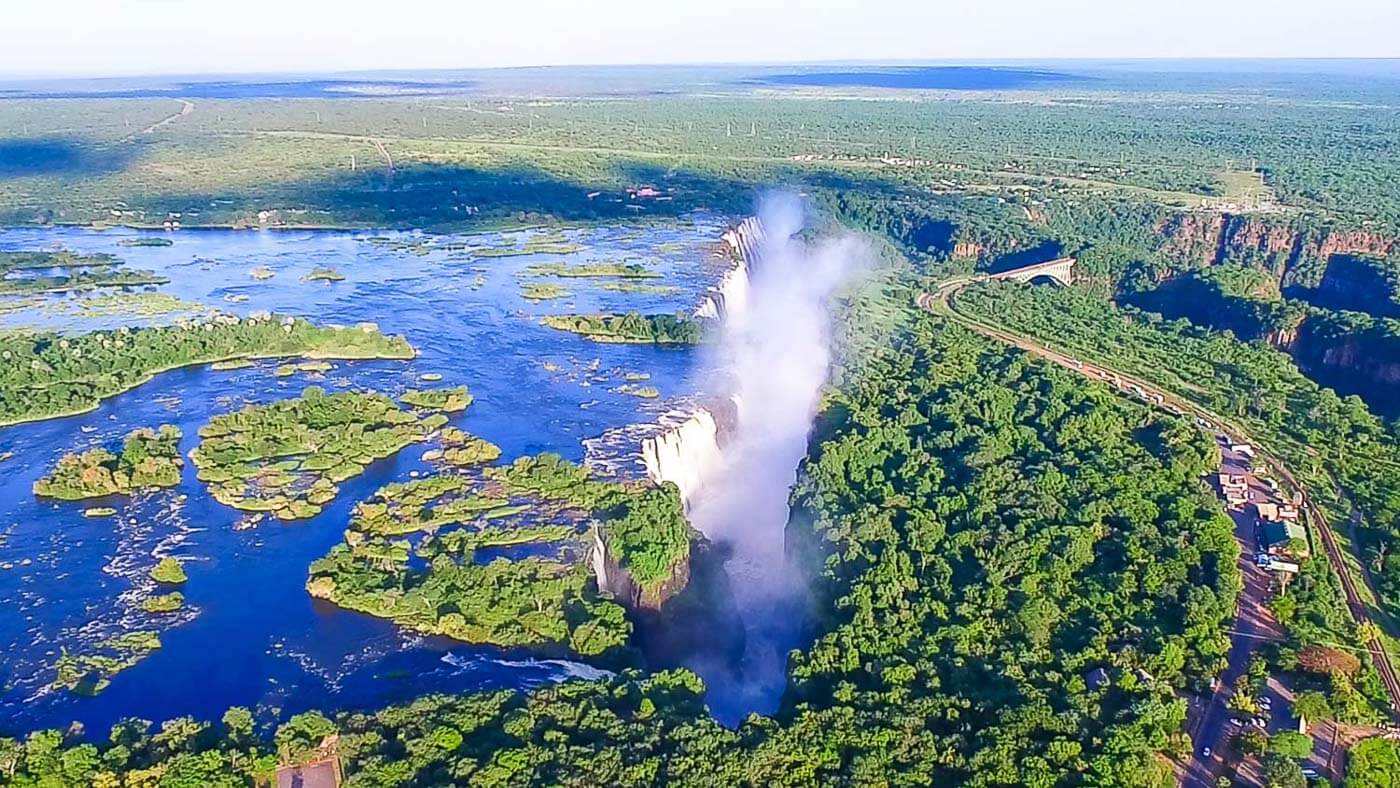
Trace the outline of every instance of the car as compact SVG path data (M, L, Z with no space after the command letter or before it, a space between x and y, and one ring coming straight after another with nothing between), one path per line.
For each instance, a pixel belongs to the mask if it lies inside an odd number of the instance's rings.
M1315 779L1320 776L1319 772L1315 769L1311 767L1302 767L1301 772L1305 778L1311 779Z
M1236 717L1229 720L1229 724L1234 727L1243 727L1244 723L1242 719Z
M1255 717L1251 722L1256 726L1262 728L1264 728L1268 725L1265 719L1261 717Z
M1212 755L1212 750L1209 746L1202 749L1202 758L1210 758Z
M1265 697L1259 699L1259 704L1262 708L1267 710L1271 708L1272 702L1270 698Z

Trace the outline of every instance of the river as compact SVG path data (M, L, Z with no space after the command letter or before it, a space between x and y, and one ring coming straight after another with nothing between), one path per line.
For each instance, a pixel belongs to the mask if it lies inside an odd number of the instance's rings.
M503 447L503 461L548 450L582 462L583 440L655 419L705 377L693 350L595 343L538 325L541 314L596 311L689 312L720 273L710 251L726 225L721 218L699 215L677 222L551 231L549 243L581 246L580 251L485 257L470 250L520 244L543 231L447 236L380 232L189 230L173 233L57 228L0 230L0 251L63 247L79 253L106 252L172 279L159 292L240 314L265 309L328 323L376 322L385 333L404 334L420 353L413 361L336 362L328 373L276 377L274 360L230 372L194 367L169 372L80 416L0 428L0 498L0 685L0 729L7 733L79 721L98 737L120 717L217 719L232 704L285 714L309 708L369 707L433 690L523 688L598 671L585 665L400 633L391 623L312 601L303 588L309 564L341 539L350 509L380 486L430 469L413 446L342 485L340 495L314 519L235 530L243 514L213 501L188 464L180 487L126 498L68 503L37 500L30 487L65 452L111 443L133 428L173 422L184 431L183 453L197 445L197 429L215 415L247 404L295 396L307 385L403 392L428 372L443 375L434 386L468 385L477 401L452 423ZM90 698L48 688L61 649L79 652L104 638L133 629L159 629L163 646ZM553 279L573 292L570 297L533 304L521 297L519 273L534 263L636 262L658 272L675 292L619 292L602 289L600 279ZM54 307L73 298L55 296L47 305L0 314L0 327L36 326L71 332L172 318L86 315ZM186 613L164 618L141 612L138 600L149 592L148 569L163 555L178 556L187 566ZM662 396L651 401L620 392L628 372L646 372ZM317 266L331 266L346 277L335 283L302 281ZM170 247L125 246L122 240L154 235L175 241ZM119 509L116 518L84 518L83 509L101 504ZM621 472L641 474L640 465L624 461ZM271 278L253 278L257 267L271 270Z

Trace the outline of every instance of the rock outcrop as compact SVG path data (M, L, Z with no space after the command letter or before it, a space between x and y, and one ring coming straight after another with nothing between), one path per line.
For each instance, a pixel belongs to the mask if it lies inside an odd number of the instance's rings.
M608 552L603 526L598 526L593 530L590 551L590 561L599 589L607 593L630 610L660 611L663 605L686 588L690 578L690 559L679 561L671 567L671 576L661 583L645 587L637 583L629 572Z

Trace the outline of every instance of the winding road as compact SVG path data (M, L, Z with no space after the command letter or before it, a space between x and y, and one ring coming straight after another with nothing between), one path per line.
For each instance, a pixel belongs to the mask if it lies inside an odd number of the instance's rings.
M1253 522L1246 526L1236 517L1236 533L1242 547L1241 564L1245 585L1237 608L1227 668L1210 700L1210 705L1192 732L1196 748L1182 783L1191 786L1213 786L1226 765L1221 757L1228 739L1228 689L1236 676L1242 674L1257 643L1274 637L1276 632L1267 605L1268 583L1259 581L1262 573L1249 559L1254 550ZM1071 357L1025 337L986 324L956 311L953 298L957 292L981 277L965 276L943 281L933 293L922 293L916 298L919 308L947 317L968 328L1090 378L1106 382L1123 393L1136 392L1143 399L1201 419L1253 444L1258 452L1256 459L1293 489L1305 490L1287 468L1248 434L1220 416L1133 376ZM1360 625L1371 619L1333 532L1323 512L1305 494L1303 508L1321 540L1326 557L1340 579L1352 617ZM1400 713L1400 684L1389 656L1377 638L1364 644L1384 682L1394 713ZM1205 747L1210 747L1211 757L1204 756Z

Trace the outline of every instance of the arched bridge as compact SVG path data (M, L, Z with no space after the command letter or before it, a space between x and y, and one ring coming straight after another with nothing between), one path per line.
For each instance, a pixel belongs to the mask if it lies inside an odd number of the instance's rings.
M989 275L988 279L999 280L1011 280L1025 282L1041 277L1049 278L1061 285L1070 285L1073 280L1073 269L1077 261L1072 257L1064 257L1053 260L1022 267Z

